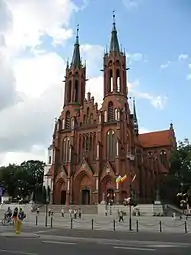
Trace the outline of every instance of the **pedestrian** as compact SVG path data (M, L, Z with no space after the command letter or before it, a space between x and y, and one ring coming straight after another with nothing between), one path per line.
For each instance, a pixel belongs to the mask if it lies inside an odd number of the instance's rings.
M82 212L81 207L80 209L79 207L78 214L78 215L81 220Z
M107 207L105 210L105 216L107 216Z
M61 212L61 216L64 217L64 209L62 207Z
M74 209L74 218L77 219L77 209Z
M72 217L72 212L73 212L71 208L69 208L69 215L71 219Z
M18 207L16 207L13 212L13 216L12 216L14 224L17 220L18 212Z
M120 221L124 222L123 213L122 209L119 213L119 222L122 222Z
M53 207L51 210L51 217L53 217L54 213Z

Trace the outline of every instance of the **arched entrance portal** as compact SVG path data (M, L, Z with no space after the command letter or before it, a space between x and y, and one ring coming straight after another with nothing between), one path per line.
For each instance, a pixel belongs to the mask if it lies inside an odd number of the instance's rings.
M103 200L108 203L114 203L115 199L115 182L114 178L111 177L113 176L107 175L101 180L101 201L103 201Z
M92 181L91 176L85 171L81 171L76 177L74 183L74 203L77 204L81 204L86 205L91 204L92 200L91 194L92 190Z
M66 204L66 190L62 190L61 193L61 204L64 205Z
M90 204L90 190L88 189L82 189L81 194L81 200L83 205L87 205Z

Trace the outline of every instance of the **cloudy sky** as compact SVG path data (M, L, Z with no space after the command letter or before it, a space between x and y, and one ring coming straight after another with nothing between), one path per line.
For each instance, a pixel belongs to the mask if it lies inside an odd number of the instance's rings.
M59 115L63 102L63 93L64 85L60 82L64 79L66 59L71 58L75 35L76 25L80 23L80 33L81 51L83 59L87 61L87 75L89 79L86 87L95 97L97 101L101 104L103 90L101 73L103 52L109 41L112 23L112 11L116 9L116 21L120 43L126 50L130 70L128 75L130 95L136 97L137 109L141 131L147 131L168 128L171 121L174 123L177 139L191 138L190 132L191 126L189 103L191 92L191 25L191 6L190 1L168 0L155 1L151 0L22 0L0 0L0 133L0 165L31 159L46 160L46 149L51 142L54 120Z

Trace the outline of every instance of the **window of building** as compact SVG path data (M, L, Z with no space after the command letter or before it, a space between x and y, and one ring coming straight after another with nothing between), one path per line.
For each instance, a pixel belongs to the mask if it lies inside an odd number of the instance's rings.
M113 75L112 70L109 70L109 92L113 92Z
M117 69L116 74L116 82L117 88L117 92L121 92L121 88L120 79L120 73L119 69Z
M108 107L108 122L112 122L114 119L114 110L113 103L111 102L109 102Z
M78 100L78 88L79 88L78 84L78 80L75 80L74 91L74 102L77 102Z
M71 112L67 111L65 117L65 129L70 129L71 127L71 122L70 113Z
M71 101L71 85L72 85L71 81L68 82L67 95L67 103L70 103Z
M160 160L162 164L166 165L167 159L167 154L165 150L162 150L160 153Z
M70 139L66 137L67 138L64 138L62 146L62 162L65 163L69 162L70 157L69 153L70 155Z
M107 154L106 152L107 158L109 160L114 160L116 155L115 137L115 132L112 130L111 130L107 132L106 143Z

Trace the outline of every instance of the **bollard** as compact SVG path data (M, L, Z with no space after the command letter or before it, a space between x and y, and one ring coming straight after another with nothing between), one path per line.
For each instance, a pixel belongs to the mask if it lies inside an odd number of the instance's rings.
M188 233L187 225L187 221L186 220L184 225L185 227L185 233Z
M73 218L71 218L71 221L70 228L73 229Z
M115 232L116 228L116 223L114 219L113 221L113 229Z
M53 224L53 217L51 217L50 227L52 228Z
M36 219L35 224L38 225L38 216L36 214Z
M22 223L21 220L18 219L15 224L15 233L19 235L21 232L21 227Z
M159 221L159 231L162 232L162 223L163 222Z
M93 218L91 223L92 227L92 231L94 228L94 222Z
M136 232L139 232L139 227L138 220L136 220Z

